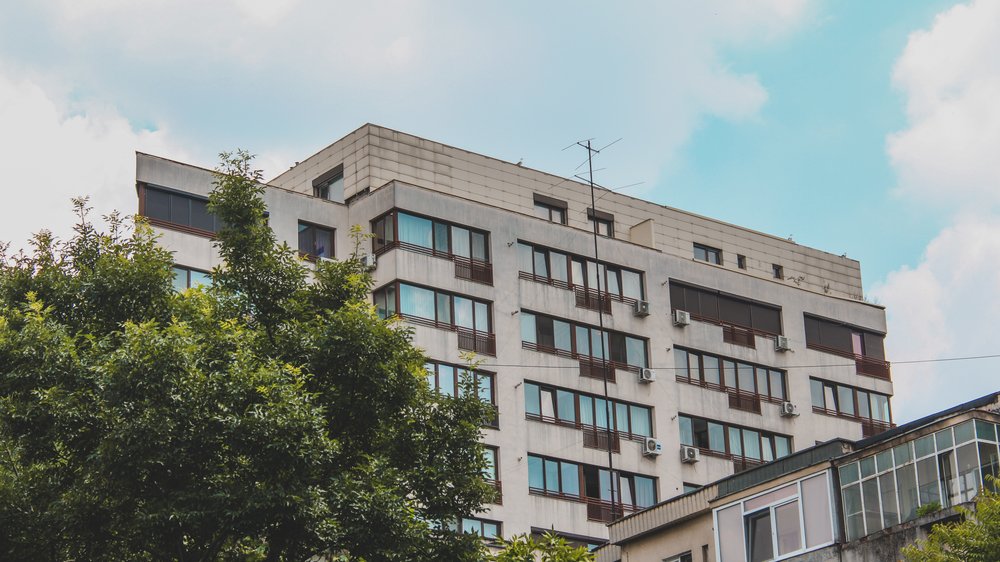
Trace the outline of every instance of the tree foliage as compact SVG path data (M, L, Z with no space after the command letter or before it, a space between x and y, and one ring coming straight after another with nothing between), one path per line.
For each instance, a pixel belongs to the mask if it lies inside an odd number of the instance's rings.
M506 540L499 539L501 550L492 556L492 562L593 562L596 557L585 547L571 545L563 538L547 532L539 540L527 535L516 536Z
M172 258L147 225L111 215L107 232L98 232L87 218L85 200L74 201L80 218L72 239L61 243L45 232L35 236L31 252L0 257L0 560L303 560L321 552L346 561L479 560L483 556L477 538L443 531L442 521L476 512L493 492L480 477L485 464L479 442L481 424L491 412L470 392L456 400L427 389L421 353L410 344L410 331L398 322L380 320L367 300L372 278L357 259L309 265L276 239L268 224L258 175L245 151L223 155L209 207L224 224L215 244L226 265L213 271L213 287L172 291Z
M975 501L975 510L959 509L964 518L958 522L935 525L926 540L921 540L904 548L902 552L908 562L992 562L1000 560L1000 496L997 492L997 480L990 478L985 489L981 490Z

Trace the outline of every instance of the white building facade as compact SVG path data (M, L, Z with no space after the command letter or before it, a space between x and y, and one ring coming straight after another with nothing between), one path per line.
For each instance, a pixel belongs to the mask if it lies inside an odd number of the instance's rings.
M606 542L608 521L748 468L835 437L861 439L891 427L889 366L884 357L885 309L864 302L859 263L786 240L601 189L594 210L587 185L374 125L365 125L270 181L264 195L275 235L312 257L343 258L355 251L350 226L375 234L363 249L376 262L373 301L382 315L398 315L415 327L414 343L426 352L431 383L451 393L466 350L478 354L481 396L497 407L496 423L482 430L496 468L489 476L502 492L500 502L463 521L463 528L489 536L552 530L585 544ZM140 153L137 157L139 208L160 234L162 245L174 252L180 288L199 282L221 261L211 245L215 222L203 207L214 177L209 170ZM594 221L599 233L595 260Z

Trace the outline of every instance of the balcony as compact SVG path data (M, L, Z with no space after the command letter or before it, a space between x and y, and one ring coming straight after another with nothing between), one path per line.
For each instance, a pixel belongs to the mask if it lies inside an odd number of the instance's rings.
M492 503L498 505L502 505L502 485L501 481L497 480L488 480L487 478L486 483L495 490L495 494L491 502Z
M814 343L807 342L807 348L835 355L854 360L857 374L868 376L884 380L891 380L890 362L881 359L855 354L851 352L832 347Z
M584 500L587 506L587 512L588 520L609 523L621 518L627 513L630 513L639 510L636 506L619 502L612 502L595 498L586 497Z

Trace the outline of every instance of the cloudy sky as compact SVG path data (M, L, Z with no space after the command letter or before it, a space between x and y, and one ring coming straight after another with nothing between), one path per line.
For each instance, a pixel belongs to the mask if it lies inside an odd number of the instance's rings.
M817 0L610 2L325 1L297 0L0 0L0 189L5 194L0 220L0 238L19 248L41 227L65 234L71 221L69 197L90 193L96 212L134 209L134 151L141 150L212 168L218 152L241 146L253 151L269 177L368 121L562 175L571 175L582 155L560 149L581 138L620 142L600 156L598 181L630 194L747 226L861 260L868 297L888 307L896 421L901 422L998 389L1000 359L912 363L907 361L1000 354L995 322L1000 316L1000 28L1000 0L884 0L877 2Z

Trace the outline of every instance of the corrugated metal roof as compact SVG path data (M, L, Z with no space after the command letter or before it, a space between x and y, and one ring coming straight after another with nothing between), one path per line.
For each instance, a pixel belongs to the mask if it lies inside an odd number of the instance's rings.
M724 497L810 466L818 464L843 455L853 450L850 441L842 440L832 440L798 452L780 459L728 477L718 482L719 493L718 498Z
M711 484L684 495L676 497L612 523L609 527L610 542L617 543L632 540L666 525L682 521L706 511L710 508L709 503L718 493L716 484Z

